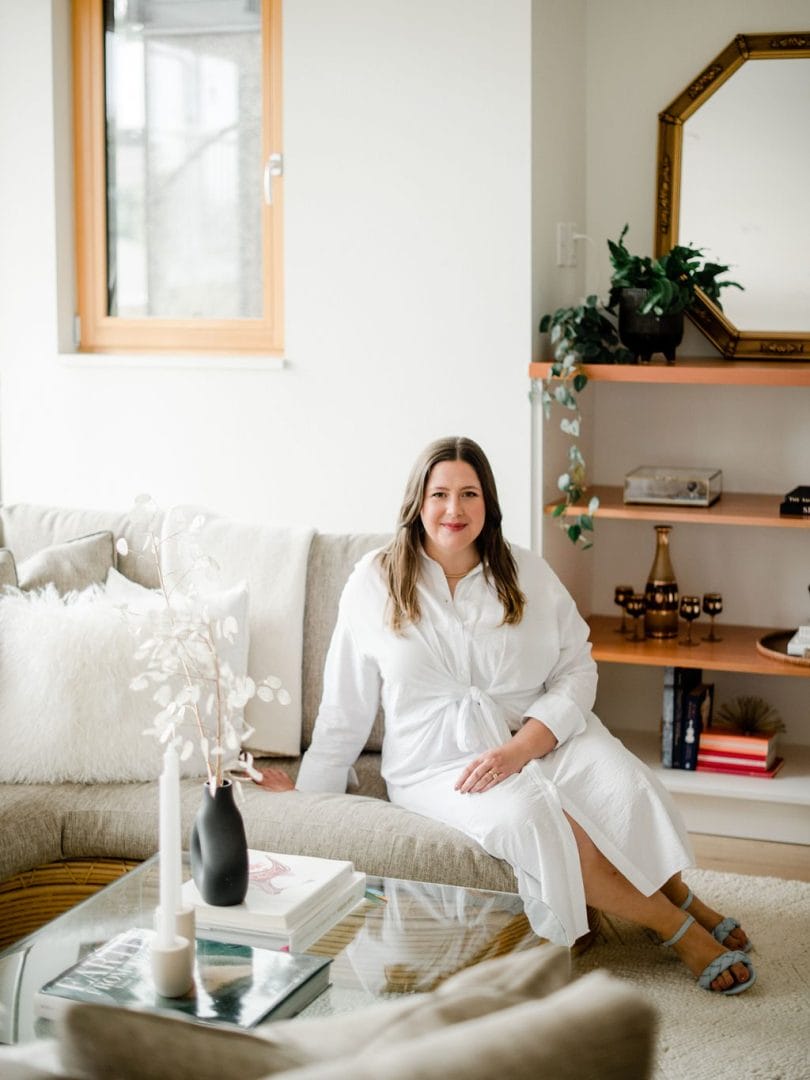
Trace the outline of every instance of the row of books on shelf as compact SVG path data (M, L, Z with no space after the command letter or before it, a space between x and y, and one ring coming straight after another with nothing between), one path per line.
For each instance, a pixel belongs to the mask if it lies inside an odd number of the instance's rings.
M703 681L701 668L666 667L664 675L661 736L661 759L663 767L769 778L776 776L784 763L777 753L777 733L746 734L712 726L714 702L714 684Z
M135 927L89 948L77 962L41 987L34 999L36 1014L45 1021L56 1019L71 1001L144 1008L159 1012L179 1012L200 1023L214 1022L250 1027L264 1020L284 1019L301 1011L328 986L330 957L307 955L303 952L352 911L365 896L367 878L348 861L250 850L249 855L249 887L242 904L223 907L205 904L192 880L183 884L182 901L195 907L196 929L194 982L191 991L179 998L163 998L155 989L151 973L151 949L154 930Z

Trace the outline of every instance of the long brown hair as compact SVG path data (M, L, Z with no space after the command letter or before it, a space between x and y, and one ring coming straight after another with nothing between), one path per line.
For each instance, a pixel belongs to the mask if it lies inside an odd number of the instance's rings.
M428 445L414 464L407 483L394 538L379 556L387 583L390 600L390 625L398 633L406 622L417 623L421 615L417 594L421 547L424 534L421 513L428 478L435 465L444 461L462 461L473 467L481 485L486 514L482 531L475 541L485 574L493 582L504 609L504 623L515 624L521 621L526 600L519 587L515 560L501 530L502 517L493 472L484 452L473 440L463 437L445 437Z

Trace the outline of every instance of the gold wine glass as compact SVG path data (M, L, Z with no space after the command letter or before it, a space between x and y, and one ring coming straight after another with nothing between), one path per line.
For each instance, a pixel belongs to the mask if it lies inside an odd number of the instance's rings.
M705 614L709 615L710 619L710 627L708 635L704 636L703 640L709 642L719 642L724 640L715 633L715 617L723 612L723 602L721 593L707 593L703 595L702 609Z
M680 617L687 622L687 633L686 638L680 640L678 644L686 646L692 646L699 645L699 642L692 640L692 622L699 617L701 609L701 598L698 596L687 596L685 595L681 597L679 609Z
M633 593L626 601L625 606L626 612L633 620L633 635L627 639L633 641L638 641L643 640L644 635L639 635L638 630L640 621L643 617L646 610L646 599L644 593Z
M626 605L627 601L634 593L634 588L630 585L617 585L614 590L614 603L622 608L622 617L620 625L614 632L625 634L628 632Z

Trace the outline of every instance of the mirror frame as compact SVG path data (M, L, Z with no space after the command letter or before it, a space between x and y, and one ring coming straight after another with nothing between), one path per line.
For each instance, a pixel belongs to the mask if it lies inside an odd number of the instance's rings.
M660 257L678 243L682 174L682 146L685 121L711 97L713 93L747 61L810 57L810 31L800 32L740 34L709 64L659 116L654 244L656 257ZM758 358L807 360L810 356L810 331L780 332L765 330L743 331L734 326L715 303L698 289L695 301L687 311L687 315L724 357L737 359Z

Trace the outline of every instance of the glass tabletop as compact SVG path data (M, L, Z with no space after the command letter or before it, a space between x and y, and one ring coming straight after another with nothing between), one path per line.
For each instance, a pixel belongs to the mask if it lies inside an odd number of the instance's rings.
M458 970L491 957L536 946L542 941L532 932L518 895L444 885L368 876L366 894L359 904L305 951L332 958L329 986L300 1016L336 1015L397 994L427 992ZM41 986L116 934L132 927L152 928L159 891L159 863L156 855L134 870L0 953L0 1043L24 1042L52 1034L52 1024L34 1015L34 996ZM198 937L216 937L215 932L198 932Z

